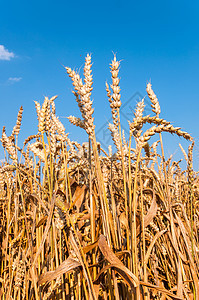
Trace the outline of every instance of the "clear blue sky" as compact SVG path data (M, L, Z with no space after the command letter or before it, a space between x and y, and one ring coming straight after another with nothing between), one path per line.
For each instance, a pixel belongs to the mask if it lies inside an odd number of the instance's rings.
M21 140L37 131L36 117L33 99L42 102L45 96L60 95L56 102L58 115L64 117L71 115L80 116L77 106L71 91L73 86L62 65L77 69L83 68L84 58L87 53L92 53L94 85L93 98L95 111L94 116L97 130L110 118L111 114L105 90L105 81L110 82L109 64L113 56L113 52L117 54L117 59L122 60L120 72L123 104L137 92L141 95L146 95L146 83L151 80L153 88L159 99L163 117L192 134L198 143L199 134L198 129L199 99L198 87L199 77L199 5L198 1L99 1L37 1L5 1L1 2L0 19L0 97L1 104L0 117L0 129L5 125L9 135L15 123L19 107L23 105L24 111L21 136ZM187 148L189 144L168 135L164 137L168 155L176 150L179 141ZM67 119L61 118L72 139L83 141L84 137L81 130L70 125ZM136 99L134 99L130 106L135 107Z

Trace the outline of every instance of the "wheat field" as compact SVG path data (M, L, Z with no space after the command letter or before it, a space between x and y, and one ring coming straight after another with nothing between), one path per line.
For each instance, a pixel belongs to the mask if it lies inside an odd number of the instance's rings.
M82 145L69 138L64 126L57 116L55 106L56 96L51 98L45 97L42 105L35 101L38 123L38 132L28 137L22 145L18 145L18 137L21 128L23 108L19 110L16 124L11 134L7 134L5 126L2 131L1 141L4 151L5 158L0 167L0 298L4 300L17 299L61 299L65 300L70 299L136 299L199 299L199 251L198 247L199 219L199 187L198 174L192 169L194 140L188 133L161 118L160 104L149 82L145 90L151 103L151 115L144 115L145 104L143 99L137 103L136 109L129 124L129 135L127 140L121 128L120 115L121 100L119 70L120 64L115 55L110 65L111 84L106 83L106 89L112 115L112 122L108 126L115 146L109 146L107 153L96 139L91 96L93 83L91 57L88 53L85 59L83 81L78 73L66 66L66 70L74 87L73 93L83 118L68 116L69 121L87 132L88 138ZM181 169L180 162L165 158L162 135L163 131L187 140L189 146L187 153L181 146L182 156L187 166L185 170ZM155 143L149 140L155 136Z

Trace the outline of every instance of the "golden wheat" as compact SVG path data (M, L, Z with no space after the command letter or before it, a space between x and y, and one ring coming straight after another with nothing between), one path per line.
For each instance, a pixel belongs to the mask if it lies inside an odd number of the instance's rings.
M115 55L110 67L112 80L110 87L106 82L106 90L112 113L113 124L108 124L115 147L108 146L108 154L96 140L91 95L93 82L91 67L91 55L86 55L83 81L78 73L67 67L67 72L72 81L74 88L73 92L83 118L72 116L68 117L69 121L87 132L89 138L82 145L70 139L64 126L56 114L55 100L57 96L50 98L45 97L43 105L35 101L38 123L38 132L26 138L21 149L17 140L21 127L23 108L19 110L16 124L9 137L3 127L1 140L5 155L5 161L0 167L0 298L4 300L11 299L64 299L117 299L147 300L152 299L199 299L199 253L198 249L199 189L198 175L193 168L193 138L186 132L160 117L160 105L150 83L147 86L147 93L151 101L151 107L156 116L144 115L145 104L143 99L137 103L133 119L129 124L129 139L127 140L121 128L120 119L121 98L118 75L120 63ZM181 170L180 161L173 161L172 156L165 159L161 132L168 132L192 142L188 148L188 155L180 145L187 164L187 170ZM151 144L151 137L158 134L158 140ZM135 148L131 145L134 138ZM145 131L145 124L149 125Z

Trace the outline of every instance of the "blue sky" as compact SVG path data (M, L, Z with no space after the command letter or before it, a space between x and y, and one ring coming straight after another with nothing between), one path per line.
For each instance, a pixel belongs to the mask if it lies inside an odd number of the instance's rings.
M192 134L198 144L198 123L199 101L198 87L199 77L199 3L195 1L113 1L109 2L79 1L25 1L2 1L0 13L0 96L1 105L0 116L0 129L5 125L9 135L15 123L18 110L22 104L24 111L21 135L21 140L37 131L36 116L33 100L43 101L44 96L59 96L56 101L57 113L71 135L71 138L82 142L85 137L81 130L72 126L65 117L72 115L79 116L78 108L71 92L72 85L63 66L69 66L81 72L84 62L84 58L87 53L92 53L94 83L93 100L95 122L97 131L110 118L111 113L105 90L105 81L110 82L109 64L115 52L121 63L120 71L122 94L121 102L126 103L134 94L136 95L130 103L128 109L135 107L137 97L146 95L146 85L149 80L160 102L163 117ZM167 156L174 152L182 155L178 147L179 142L187 149L188 143L166 134L164 139ZM100 139L105 134L101 132ZM198 158L195 164L199 165ZM198 150L197 145L196 150L196 157Z

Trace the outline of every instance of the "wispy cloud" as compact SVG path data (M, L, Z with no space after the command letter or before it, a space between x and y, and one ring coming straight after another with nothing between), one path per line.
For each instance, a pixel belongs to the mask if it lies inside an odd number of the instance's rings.
M0 82L0 86L7 86L20 82L22 79L22 77L9 77L6 81L2 82Z
M18 82L22 80L22 77L10 77L8 80L8 81L10 84Z
M9 52L4 46L5 45L0 45L0 60L5 60L9 61L10 59L15 57L15 54L13 52Z

